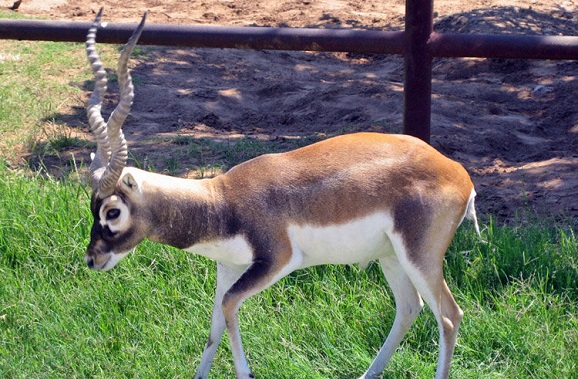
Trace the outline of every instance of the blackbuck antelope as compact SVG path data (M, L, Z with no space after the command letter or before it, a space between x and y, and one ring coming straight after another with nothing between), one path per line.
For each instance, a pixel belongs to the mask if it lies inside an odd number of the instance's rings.
M442 266L445 252L464 216L472 220L479 233L474 206L475 192L470 177L461 165L445 157L427 144L411 136L362 133L339 136L286 153L264 155L238 165L226 173L211 179L196 180L175 178L126 167L127 147L121 128L132 104L133 90L127 62L143 28L146 15L121 53L118 63L118 79L121 95L119 103L106 123L102 117L101 107L106 87L106 73L95 49L95 39L101 16L100 12L87 35L87 52L96 80L87 110L90 128L97 142L97 150L90 167L93 192L91 207L94 219L85 261L93 270L109 270L146 238L217 260L217 286L209 337L195 378L207 378L218 344L227 328L237 378L253 378L243 350L238 321L238 311L243 302L297 269L320 264L359 264L363 266L377 259L394 294L397 311L392 329L377 356L362 378L378 377L424 305L422 297L434 313L439 326L440 349L436 378L447 378L462 314L444 279Z

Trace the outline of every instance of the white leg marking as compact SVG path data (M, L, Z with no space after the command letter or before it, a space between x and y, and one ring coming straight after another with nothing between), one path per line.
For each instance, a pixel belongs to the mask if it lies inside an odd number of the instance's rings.
M229 336L236 374L237 379L246 379L253 378L242 344L241 334L240 333L238 319L238 310L245 300L254 295L263 291L302 265L303 257L298 251L294 251L289 262L274 275L269 277L267 281L264 281L257 286L253 286L250 290L238 294L233 303L231 303L232 308L224 311L227 329ZM251 265L247 270L251 270Z
M408 260L409 254L401 237L393 233L390 237L399 259L401 265L413 284L415 288L429 307L434 315L437 321L440 333L439 348L439 357L436 372L436 379L448 378L450 364L456 341L458 329L463 313L455 301L443 277L443 261L437 262L431 261L427 269L427 274L421 270ZM436 250L441 249L447 249L447 245L443 245L443 238L437 239L441 245L434 243L427 246L428 251L422 253L440 256Z
M423 307L423 301L409 278L401 266L396 256L391 256L380 259L382 270L393 292L396 305L396 316L387 339L369 368L360 379L364 379L377 378L382 372L406 334Z
M460 324L463 317L463 312L455 301L444 279L441 289L441 304L440 315L438 319L438 323L440 327L440 354L436 374L436 378L440 379L449 377L449 370L451 361L455 347Z
M245 268L240 268L237 270L230 268L218 262L217 267L217 285L214 305L212 313L212 318L209 338L202 355L201 361L194 379L208 378L209 371L211 367L212 362L226 326L222 308L222 301L225 293L240 276Z

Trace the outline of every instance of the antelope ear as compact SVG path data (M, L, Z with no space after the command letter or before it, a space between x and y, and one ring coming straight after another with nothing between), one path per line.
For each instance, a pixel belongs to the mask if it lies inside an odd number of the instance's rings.
M140 194L141 192L141 186L140 184L131 173L126 173L126 174L122 176L121 181L120 181L123 188L129 193Z

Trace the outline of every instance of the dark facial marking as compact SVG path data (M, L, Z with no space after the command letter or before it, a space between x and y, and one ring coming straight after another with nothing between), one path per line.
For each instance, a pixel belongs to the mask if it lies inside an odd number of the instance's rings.
M114 251L118 253L127 251L135 247L130 243L134 236L134 230L131 228L122 232L112 232L108 226L101 226L100 211L103 203L103 199L101 199L94 193L91 200L91 211L93 215L93 223L91 231L91 240L87 251L95 255L101 254L105 254L111 251ZM107 211L106 218L108 221L119 217L120 213L120 210L116 208L112 208Z

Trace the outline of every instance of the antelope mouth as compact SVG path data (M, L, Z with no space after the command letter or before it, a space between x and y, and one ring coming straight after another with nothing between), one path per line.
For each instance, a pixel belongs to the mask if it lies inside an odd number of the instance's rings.
M105 255L101 256L98 260L93 256L85 255L85 261L89 268L96 271L106 271L110 270L116 266L118 262L119 262L134 249L128 250L130 251L120 253L110 252Z
M113 267L114 265L110 267L107 267L111 261L114 254L112 253L108 253L105 260L103 262L102 259L97 260L96 257L90 256L87 254L84 259L88 267L93 270L98 271L106 271Z

